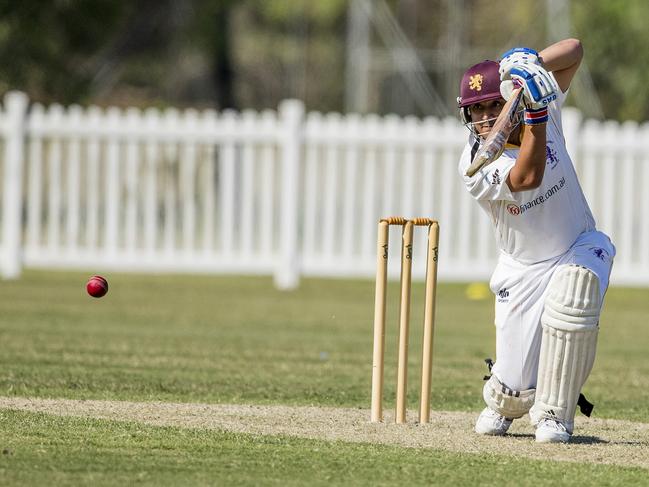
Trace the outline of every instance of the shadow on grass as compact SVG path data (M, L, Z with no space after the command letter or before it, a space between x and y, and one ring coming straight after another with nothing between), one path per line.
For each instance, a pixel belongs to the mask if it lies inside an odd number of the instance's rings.
M570 443L575 444L607 444L612 442L595 436L574 436L570 439Z
M569 444L608 444L612 442L595 436L587 436L579 435L571 437ZM508 436L513 437L519 439L529 439L534 440L535 436L533 433L508 433L507 437ZM642 445L644 443L639 441L637 442L630 441L628 442L615 442L612 444Z

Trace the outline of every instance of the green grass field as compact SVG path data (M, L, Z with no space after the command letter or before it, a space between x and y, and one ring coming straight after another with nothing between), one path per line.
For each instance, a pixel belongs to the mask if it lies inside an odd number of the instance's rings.
M296 292L275 291L269 278L107 274L111 287L108 296L96 300L85 295L84 284L89 274L29 271L20 280L0 282L1 396L24 397L247 404L311 405L368 408L372 341L373 281L305 280ZM518 485L535 476L534 486L587 479L598 485L630 485L649 478L649 470L575 463L571 464L487 455L366 444L334 443L277 436L262 437L224 432L147 426L136 423L72 418L5 410L0 412L0 476L10 484L131 484L294 485L361 484ZM596 404L596 417L649 422L649 361L645 360L649 342L647 290L612 288L607 295L595 367L583 392ZM478 412L482 407L481 393L484 358L495 353L492 300L468 301L464 284L441 284L438 292L432 406L435 410ZM417 407L423 285L414 284L412 309L409 408ZM390 326L386 362L386 407L393 405L395 365L396 303L389 307ZM391 284L391 297L396 299L396 284Z

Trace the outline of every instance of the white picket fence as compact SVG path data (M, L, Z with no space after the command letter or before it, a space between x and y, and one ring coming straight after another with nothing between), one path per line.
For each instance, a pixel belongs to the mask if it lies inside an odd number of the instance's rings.
M490 224L463 188L455 167L468 133L455 118L446 120L308 113L299 101L284 101L277 111L254 112L112 109L30 105L24 93L7 93L0 116L1 158L0 265L4 278L18 277L22 267L68 268L162 272L196 272L273 275L278 288L295 288L301 276L369 277L375 273L377 220L383 215L424 216L438 219L441 226L439 280L487 280L497 256ZM649 135L649 127L630 123L582 121L578 112L566 108L563 119L569 147L600 228L611 235L619 250L611 281L616 284L649 285L649 155L642 145ZM414 277L423 278L424 232L415 239ZM398 235L393 235L392 252L398 253ZM399 273L395 257L390 273Z

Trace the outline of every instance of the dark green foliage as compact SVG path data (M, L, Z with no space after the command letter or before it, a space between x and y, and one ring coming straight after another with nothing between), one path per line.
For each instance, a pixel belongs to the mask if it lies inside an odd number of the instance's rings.
M0 1L0 93L12 88L26 91L32 100L47 102L117 105L275 109L280 100L291 97L303 99L310 110L344 111L344 99L348 0L313 2L306 0L205 0L155 1L72 0L52 1ZM553 3L522 0L514 3L465 0L459 10L451 9L451 1L387 1L409 42L417 49L435 88L451 107L463 68L485 58L494 58L513 45L528 45L541 50L550 40L547 6ZM649 87L644 79L648 61L646 20L649 16L649 3L642 0L570 1L570 35L583 40L586 63L606 118L641 120L649 119ZM371 43L375 50L371 56L368 86L370 110L382 113L392 111L421 114L399 76L383 38L373 23ZM573 92L569 101L578 99Z

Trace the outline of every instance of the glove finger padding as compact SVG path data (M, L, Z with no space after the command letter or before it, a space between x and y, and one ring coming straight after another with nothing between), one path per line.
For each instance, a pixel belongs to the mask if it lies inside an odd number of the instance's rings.
M515 65L528 64L540 65L538 52L532 49L524 47L517 47L505 52L501 57L499 71L500 76L502 80L510 79L509 74L510 71Z
M514 84L518 84L524 88L524 95L527 107L533 109L538 109L546 106L557 97L555 84L547 71L540 66L530 64L513 66L509 74Z

